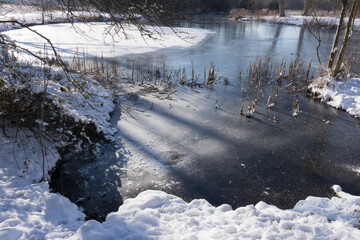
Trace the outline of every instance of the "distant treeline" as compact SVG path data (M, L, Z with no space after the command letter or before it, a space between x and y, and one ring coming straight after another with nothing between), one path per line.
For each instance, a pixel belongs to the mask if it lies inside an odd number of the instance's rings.
M244 8L250 10L257 10L265 8L272 10L278 10L278 0L183 0L183 5L187 10L196 12L197 13L206 13L213 12L217 13L222 12L228 12L233 9L238 8ZM331 10L335 8L341 7L340 1L336 0L315 0L312 2L316 4L316 8L326 10ZM300 10L304 8L304 0L285 0L285 9Z
M136 4L141 5L141 1L155 4L162 3L166 3L169 7L177 9L180 11L188 11L194 13L227 13L234 9L243 8L249 10L259 10L261 9L278 10L278 0L164 0L135 0ZM80 6L98 5L98 9L104 8L107 12L115 2L116 4L123 3L124 8L131 7L132 4L127 1L129 0L103 0L96 4L97 1L89 0L11 0L0 0L0 4L9 3L27 4L40 6L42 8L50 7L58 4L62 5L66 2L69 6L73 5ZM341 8L341 0L308 0L313 7L324 10L332 10ZM285 9L300 10L304 9L304 0L284 0L285 5ZM85 4L90 1L93 4Z

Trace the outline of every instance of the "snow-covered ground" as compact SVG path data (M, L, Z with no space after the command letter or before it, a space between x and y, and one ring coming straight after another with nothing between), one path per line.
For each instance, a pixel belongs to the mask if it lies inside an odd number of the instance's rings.
M0 21L10 21L15 20L23 24L35 24L63 22L78 22L81 18L82 20L99 19L106 18L106 14L95 13L87 12L81 12L79 11L73 12L73 16L69 18L68 14L64 11L56 10L46 11L42 11L41 8L30 5L22 4L1 4L0 9ZM12 23L5 24L0 24L0 31L4 31L9 30L21 27L17 25Z
M311 91L314 96L325 102L329 105L336 108L344 110L353 116L360 117L360 78L349 78L345 80L335 80L334 78L327 76L323 76L325 77L320 77L314 80L314 82L309 86L309 90Z
M32 24L37 23L41 23L43 18L45 22L54 21L58 21L62 20L66 18L66 13L60 12L62 11L44 12L39 9L40 8L33 7L29 5L20 5L20 7L13 5L7 4L5 4L0 7L1 11L0 20L4 21L9 20L16 20L20 22L25 24L30 23Z
M338 194L344 198L335 197L331 199L311 197L298 202L294 209L282 210L262 202L233 210L230 205L224 204L216 208L203 199L194 200L188 203L177 197L160 191L153 191L149 190L141 193L134 199L127 199L118 211L108 215L105 222L101 223L92 220L85 223L71 239L192 239L322 239L360 239L359 221L360 215L359 211L360 203L360 198L352 196L342 192L340 186L333 186Z
M17 129L6 126L6 130L0 132L0 239L8 240L17 239L44 239L65 238L71 236L84 222L84 214L79 211L76 205L72 203L66 198L58 194L50 193L48 183L37 183L42 176L42 157L40 145L32 132L23 128ZM45 171L46 173L54 167L60 156L55 147L48 141L44 140L44 147L46 148L45 161ZM46 178L49 179L48 173Z
M71 236L84 222L85 215L78 210L77 206L59 194L50 193L49 186L46 182L38 183L42 176L44 165L45 180L51 179L48 174L55 166L60 157L57 147L61 147L70 144L61 141L51 142L43 138L44 159L43 157L38 135L28 129L6 122L0 133L0 239L61 239ZM55 106L59 107L61 114L73 118L75 122L93 123L99 133L103 133L110 141L115 131L109 127L110 114L114 107L112 94L100 86L96 81L91 78L79 75L73 75L79 85L84 82L83 86L87 93L81 94L78 89L71 85L62 71L54 69L51 70L52 76L44 81L41 69L23 64L21 68L23 74L29 77L28 82L23 82L19 79L2 78L6 87L10 85L19 89L26 89L36 93L43 92L45 83L48 97ZM48 123L44 122L42 126L46 129ZM65 130L58 128L59 135ZM39 125L41 120L36 121ZM67 132L68 136L73 133Z
M40 146L33 133L28 130L7 126L5 132L0 131L0 239L170 239L331 239L360 239L360 198L342 192L340 186L333 187L339 197L327 198L309 197L296 205L294 209L282 210L262 202L233 210L225 204L217 208L201 199L186 203L178 197L158 191L145 191L135 198L126 200L117 212L109 214L105 222L100 223L93 220L85 222L84 216L75 205L66 198L58 194L50 193L48 183L37 183L42 174L42 156ZM83 96L65 80L65 75L48 81L48 92L64 113L84 122L91 121L97 126L97 130L108 135L114 134L114 130L109 128L109 112L113 109L112 96L109 91L102 88L95 80L80 75L75 78L87 83L86 88L92 95L91 102L95 107L89 106ZM131 53L148 52L164 48L163 43L149 40L144 42L138 33L130 31L131 40L120 38L111 51L105 51L104 36L97 34L105 27L101 24L95 24L93 28L95 32L87 32L92 38L79 36L66 24L37 27L38 31L49 35L59 49L63 49L64 54L73 54L76 48L81 49L88 40L95 46L84 47L86 54L117 56ZM210 35L208 31L186 30L189 41L177 40L176 36L165 29L166 47L183 48L192 46ZM42 49L44 45L24 30L17 30L6 33L25 46L35 49ZM59 158L59 154L52 143L45 141L46 152L45 157L45 171L52 169ZM43 79L35 75L30 84L22 87L29 87L36 92L44 89ZM359 80L355 84L347 88L358 94ZM63 41L68 44L63 46ZM69 90L61 90L62 87Z
M274 23L292 25L300 26L308 24L314 24L316 20L322 26L337 26L337 25L339 21L339 17L329 16L317 16L315 21L314 16L306 16L296 15L292 13L288 14L287 13L285 17L274 16L268 15L270 16L251 16L243 17L236 20L243 21L262 21L272 23ZM354 22L355 27L356 26L360 26L360 18L356 18ZM235 20L235 18L230 18L231 20ZM345 18L345 22L347 21Z
M315 21L313 17L311 16L293 16L289 15L284 17L280 17L268 16L260 17L259 20L261 20L272 23L276 23L292 25L297 25L299 26L307 24L311 24ZM337 17L327 17L321 16L317 18L320 24L320 25L329 26L335 26L339 23L339 18ZM360 18L356 18L354 24L356 26L360 26Z

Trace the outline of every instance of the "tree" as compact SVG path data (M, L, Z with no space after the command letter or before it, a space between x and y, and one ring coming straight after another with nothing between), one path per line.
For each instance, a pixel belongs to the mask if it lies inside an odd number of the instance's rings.
M304 5L303 16L309 16L310 14L310 9L311 1L309 0L304 0Z
M329 56L328 63L327 67L330 69L332 68L335 61L335 59L337 52L337 46L338 46L342 30L342 26L343 26L348 3L348 0L342 0L342 8L339 23L336 32L332 47L332 49Z
M340 72L342 64L343 64L345 55L349 41L353 34L353 30L354 22L356 15L359 0L354 0L352 6L351 5L351 10L348 21L346 25L345 31L339 53L336 61L335 63L335 58L337 54L339 41L343 26L346 10L348 6L349 2L349 0L342 0L342 5L343 5L340 18L332 48L329 58L328 63L328 68L331 69L331 74L334 78Z
M123 24L127 24L130 23L136 26L142 34L151 37L154 32L154 28L148 28L147 25L158 26L162 26L171 27L174 31L173 23L178 20L184 20L186 15L182 10L184 7L184 1L180 0L174 0L170 1L166 0L134 0L130 1L126 0L58 0L66 13L71 17L77 18L75 14L76 11L89 11L93 12L96 11L100 13L107 13L111 24L119 30L124 32Z
M284 0L278 0L279 8L279 17L285 17L285 11L284 4Z
M68 20L73 22L78 21L86 21L88 15L83 16L80 14L85 11L89 12L93 16L106 15L108 19L109 28L107 29L108 33L112 32L116 34L121 32L126 35L125 25L132 24L136 27L143 36L153 38L154 34L162 34L162 27L170 27L176 34L177 30L174 26L175 21L187 19L189 15L185 13L184 1L180 0L174 0L170 1L164 0L134 0L130 1L126 0L42 0L30 0L25 2L31 6L39 7L42 11L42 22L45 23L45 13L50 5L54 9L60 10L67 14ZM36 23L28 24L18 19L8 19L5 17L0 23L5 24L15 24L28 29L46 40L52 49L55 57L56 63L66 68L66 64L62 61L60 56L47 37L32 30L31 26L38 24ZM0 45L5 46L11 46L25 51L44 62L49 60L35 52L31 52L14 44L2 35L0 35ZM116 31L110 31L110 28L114 29ZM6 15L6 12L1 15Z
M19 126L23 126L29 128L37 138L41 147L43 172L42 181L45 180L46 151L48 151L44 146L42 142L42 138L49 137L49 140L57 141L59 137L69 140L64 134L59 135L54 133L54 138L45 135L44 123L58 126L59 122L65 127L69 126L69 131L73 133L72 128L77 129L84 129L73 135L80 138L82 134L88 126L73 122L70 118L64 116L57 110L58 105L53 102L53 95L47 93L47 83L50 78L55 81L56 77L54 72L51 71L50 64L53 64L53 60L47 58L45 47L43 53L28 50L11 41L4 35L0 34L0 121L5 127L5 121L16 122L16 136ZM83 20L75 10L103 13L111 19L108 23L118 31L125 31L124 24L134 24L140 31L144 37L144 35L152 37L155 31L161 31L161 28L155 28L147 27L147 25L172 27L175 20L184 19L184 15L177 7L181 6L181 2L177 0L168 1L164 0L88 0L23 0L31 6L34 6L42 11L42 23L46 22L46 13L49 3L53 1L58 4L54 6L61 9L68 14L69 20ZM8 11L0 11L1 18L0 23L7 24L14 24L26 28L46 40L53 50L56 59L56 63L63 67L67 81L71 84L65 84L59 90L68 92L64 87L68 86L70 91L70 85L75 87L77 92L82 93L88 104L92 107L92 103L87 101L91 94L86 93L84 86L86 82L79 79L70 72L67 66L61 59L50 40L44 35L31 28L38 23L28 23L24 20L7 17L3 17ZM27 52L43 62L42 67L35 66L29 67L18 62L15 56L8 52L8 48L15 49L19 49ZM34 92L31 87L23 87L35 79L42 79L44 88L40 93L37 88ZM24 4L18 4L13 7L20 7ZM39 128L37 128L38 120L40 120ZM64 121L58 121L62 116ZM56 129L52 127L45 131L51 131L50 129ZM85 134L89 136L91 130ZM97 111L103 111L100 109L94 109ZM31 65L32 61L27 64Z

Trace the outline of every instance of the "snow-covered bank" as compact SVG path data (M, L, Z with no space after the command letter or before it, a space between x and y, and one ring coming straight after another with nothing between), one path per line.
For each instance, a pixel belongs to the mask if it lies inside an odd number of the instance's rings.
M340 80L338 81L333 78L328 76L323 76L325 77L320 77L314 80L314 82L309 86L309 90L315 97L320 99L325 102L329 105L336 108L344 110L353 116L360 117L360 78L350 78L345 80Z
M74 24L61 24L38 26L32 28L32 29L49 38L62 56L72 58L77 55L82 57L84 54L88 57L95 56L109 58L132 54L139 54L156 51L166 48L172 48L181 49L190 47L202 41L211 35L211 31L202 29L178 28L176 33L169 28L155 28L149 27L154 33L153 37L142 36L138 29L132 25L128 26L124 26L127 35L121 33L117 34L114 28L109 31L109 25L105 23L93 23L89 24L79 23ZM51 50L46 41L39 36L27 29L19 29L5 32L18 45L34 52L38 52L43 50L45 44L50 55Z
M71 118L76 122L88 124L93 123L98 133L102 133L110 139L115 130L109 127L110 113L114 110L113 98L112 94L101 86L97 81L90 77L79 74L72 74L70 79L69 74L65 74L61 68L47 69L51 74L44 74L43 68L29 66L28 64L24 64L17 62L17 68L22 69L18 73L20 77L20 72L24 77L13 78L6 76L2 78L5 88L28 91L28 94L37 94L46 92L47 98L55 106L59 108L62 116L67 116ZM62 129L58 129L58 132L62 133ZM49 125L46 122L44 126Z
M334 186L339 195L345 195L349 198L341 199L337 197L330 199L313 197L309 197L305 200L299 201L295 208L290 210L282 210L262 202L233 210L229 205L225 204L216 208L204 200L194 200L188 203L177 197L160 191L147 191L143 192L133 199L127 199L117 212L109 214L102 224L93 220L85 223L71 239L162 239L286 239L360 239L359 220L360 198L344 194L339 186Z
M49 192L49 187L47 183L39 183L21 187L4 187L1 183L0 192L0 239L8 240L23 239L63 239L72 236L77 229L83 224L84 214L77 210L77 206L61 195Z
M46 78L42 68L33 67L17 62L15 68L21 70L21 75L6 75L2 71L1 80L3 94L6 88L10 92L14 89L16 101L21 101L21 94L25 94L28 100L32 99L30 95L41 93L46 89L47 98L59 111L47 112L50 122L42 122L46 133L49 125L56 126L56 133L50 132L58 141L50 140L45 133L42 139L42 148L37 130L42 121L38 119L26 119L32 117L22 114L22 121L34 121L34 123L23 123L32 126L32 131L15 123L15 119L2 122L0 136L0 239L61 239L71 236L84 222L85 215L78 210L77 206L61 195L50 193L48 183L38 183L42 176L44 166L45 179L50 180L49 172L53 169L60 158L59 147L81 143L81 139L76 139L71 131L59 125L59 118L73 119L74 124L70 127L75 127L77 121L86 124L93 123L98 133L102 133L111 141L114 130L109 127L110 113L114 107L112 95L91 78L79 75L73 75L74 79L87 93L80 93L79 89L69 82L62 71L53 69L48 71ZM19 104L30 104L29 108L38 107L30 105L37 103L29 102L23 103ZM3 111L0 115L7 115Z
M1 4L0 9L1 12L0 17L0 21L6 22L15 20L23 24L46 24L63 22L75 22L84 21L86 22L90 20L96 21L106 19L107 15L100 13L95 13L84 11L85 12L75 11L71 13L74 15L70 16L66 11L57 10L53 9L53 10L44 11L43 12L41 8L30 5L24 4ZM17 24L9 23L0 24L0 32L14 29L21 28Z
M77 210L77 206L64 197L59 194L50 193L48 183L36 183L42 176L42 158L40 146L33 133L26 129L6 127L4 132L0 130L0 239L8 240L17 239L46 239L65 238L71 236L84 222L84 214ZM54 167L59 158L59 154L53 144L44 140L44 146L47 150L45 156L45 171L46 173Z
M314 24L315 22L314 18L312 16L290 15L286 15L285 17L273 16L259 16L253 17L251 16L239 18L230 18L231 20L246 21L258 21L272 23L283 24L301 26L309 24ZM339 22L339 17L325 16L317 16L317 20L320 25L323 26L331 26L329 27L336 26ZM354 22L354 26L360 26L360 18L356 18ZM347 21L346 18L345 21Z
M279 17L269 16L259 17L259 20L266 21L266 22L284 24L302 26L302 25L311 24L315 21L313 17L311 16L291 16L290 15L283 17ZM318 19L320 25L325 26L335 26L339 23L339 18L337 17L320 17L322 16L316 18ZM360 18L356 18L354 22L354 26L360 26Z

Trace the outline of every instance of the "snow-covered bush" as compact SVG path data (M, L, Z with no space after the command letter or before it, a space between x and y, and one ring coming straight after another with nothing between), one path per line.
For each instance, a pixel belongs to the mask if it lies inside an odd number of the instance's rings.
M309 85L308 90L309 94L325 102L329 105L336 108L344 110L350 114L355 117L360 117L360 98L359 94L360 90L360 78L356 77L351 77L348 73L348 71L341 71L335 79L329 74L315 78L312 84Z
M111 140L115 131L109 127L110 114L114 108L112 94L100 86L98 82L89 77L68 72L64 72L64 68L57 68L43 63L39 64L35 61L26 63L18 61L13 55L20 54L12 49L3 48L0 58L0 123L6 133L6 127L11 128L25 128L30 130L39 141L40 146L43 138L53 143L59 148L72 147L76 146L77 150L82 142L86 142L93 144L92 139L98 138L99 136Z

